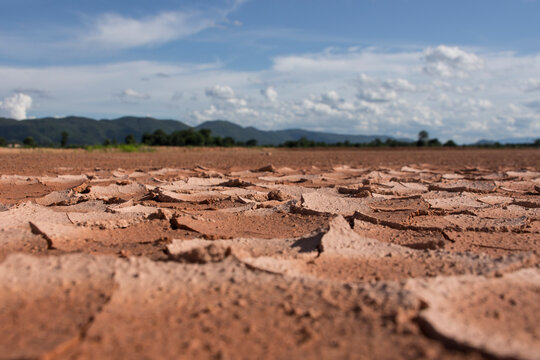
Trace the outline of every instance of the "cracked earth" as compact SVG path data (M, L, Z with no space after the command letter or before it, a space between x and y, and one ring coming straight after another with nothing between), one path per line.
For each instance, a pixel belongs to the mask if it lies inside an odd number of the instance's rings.
M365 151L212 150L162 150L148 154L91 154L76 151L54 152L4 150L0 155L0 349L1 359L162 358L319 358L540 359L540 171L538 151L433 151Z

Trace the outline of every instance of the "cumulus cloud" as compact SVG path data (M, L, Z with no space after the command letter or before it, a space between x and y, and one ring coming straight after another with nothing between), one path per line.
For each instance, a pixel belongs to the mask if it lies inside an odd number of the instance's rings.
M271 86L269 86L264 89L261 89L260 91L261 95L262 95L271 102L275 102L277 100L278 94L276 90Z
M381 81L381 80L372 78L362 73L357 81L357 85L358 89L357 98L369 102L388 102L397 99L397 95L396 90L411 89L415 87L407 81L402 79Z
M476 109L481 110L485 110L490 108L494 106L493 105L492 102L486 99L476 99L470 98L464 103Z
M119 94L119 97L124 100L145 100L150 99L150 96L147 94L139 92L130 88L128 88Z
M338 110L327 104L321 102L315 101L308 99L304 99L301 104L303 109L312 113L320 115L333 116L340 114L339 110Z
M212 104L206 109L200 110L196 110L192 112L191 117L198 123L205 121L211 120L222 119L235 119L236 123L242 124L244 120L256 118L260 116L260 112L252 108L245 106L232 107L226 109L217 107Z
M494 107L493 103L489 99L476 98L471 95L464 98L460 98L452 97L446 94L442 93L433 98L439 104L441 108L455 116L477 116L480 112L484 112ZM515 106L511 106L512 104L509 105L513 112L516 110Z
M454 77L452 76L464 77L470 72L482 69L484 64L482 59L473 53L466 52L458 47L453 47L441 45L434 48L429 48L425 50L424 55L425 64L423 69L426 73L443 77Z
M331 90L321 95L320 101L325 104L336 107L336 106L340 106L338 105L343 102L343 100L335 90Z
M314 96L304 99L296 105L295 112L298 115L304 117L321 116L329 120L352 120L357 119L359 120L362 115L368 113L373 114L377 114L381 112L381 107L376 104L364 101L358 101L354 100L348 101L342 97L334 90L330 90L318 96Z
M416 86L410 83L408 80L399 78L397 79L390 79L383 82L383 86L388 89L390 89L396 91L414 91L416 90Z
M388 102L397 98L397 95L395 91L389 89L379 88L369 88L365 89L360 89L357 95L358 98L364 100L368 102Z
M27 110L31 108L32 104L32 97L26 94L22 93L17 93L12 96L4 98L3 101L0 101L0 112L6 116L18 120L23 120L27 118Z
M247 101L245 99L239 98L231 98L227 100L227 103L235 106L244 107L247 105Z
M491 52L487 50L477 50L487 65L474 71L474 66L448 66L453 77L427 76L422 70L426 63L423 50L404 50L400 52L357 48L342 51L333 49L316 54L297 54L276 59L272 67L253 71L232 70L219 63L207 64L192 64L153 62L127 62L83 66L27 67L0 66L0 93L11 94L14 89L47 89L54 97L41 99L32 109L41 114L73 113L100 118L125 112L125 103L113 101L104 88L130 89L136 93L125 92L126 99L143 102L144 94L152 94L140 107L130 109L140 116L148 114L162 118L190 119L194 122L219 119L227 119L246 126L273 129L302 127L324 131L391 135L415 138L419 130L425 129L441 140L451 138L459 142L471 142L481 138L499 139L505 137L538 136L540 129L540 106L533 90L540 75L540 55ZM269 84L280 92L277 97L269 90ZM454 75L460 71L466 72L465 76ZM155 75L172 73L172 77Z
M235 96L234 90L229 86L216 85L206 89L205 93L207 97L223 101L234 106L245 107L247 104L246 100Z
M235 94L233 89L229 86L216 85L214 86L206 89L205 92L206 96L217 99L224 100L228 100L234 98Z
M221 113L214 105L209 105L211 106L207 109L201 110L196 110L192 113L192 117L194 117L197 122L201 122L209 120L215 120L217 116Z

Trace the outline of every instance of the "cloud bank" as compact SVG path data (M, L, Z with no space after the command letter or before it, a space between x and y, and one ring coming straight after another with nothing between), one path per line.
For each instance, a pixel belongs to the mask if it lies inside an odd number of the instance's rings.
M27 67L0 67L0 96L7 97L2 103L2 111L24 118L32 102L11 96L15 89L39 89L51 95L32 107L32 115L75 114L98 117L113 117L128 114L178 119L193 124L206 120L227 119L245 126L254 126L265 129L300 128L344 133L384 134L414 138L420 130L425 129L442 140L452 138L459 142L469 142L484 138L499 138L540 136L540 56L536 54L527 55L442 45L437 47L388 51L382 48L349 48L325 50L318 53L294 54L274 58L269 68L253 71L240 71L228 69L219 63L197 64L138 61L88 66ZM126 102L137 103L136 107L126 109Z

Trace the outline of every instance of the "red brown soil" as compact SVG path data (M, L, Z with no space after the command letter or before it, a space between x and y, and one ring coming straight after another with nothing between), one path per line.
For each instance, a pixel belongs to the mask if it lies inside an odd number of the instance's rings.
M0 150L0 358L310 358L455 359L506 358L535 359L540 351L539 325L540 268L538 258L540 250L540 158L538 150L422 149L190 149L160 148L152 152L128 153L75 150Z
M138 153L110 153L98 151L89 152L84 150L50 150L46 149L22 150L0 149L0 170L1 174L36 175L67 173L78 173L99 167L103 169L116 169L187 168L198 166L224 170L245 169L256 169L272 164L277 167L308 168L315 166L328 170L336 165L348 165L354 167L401 167L407 164L430 164L441 169L463 169L476 167L495 170L509 167L516 169L531 167L538 167L538 154L536 150L524 149L412 149L408 148L402 149L290 149L199 148L192 149L180 148L158 148L156 152Z

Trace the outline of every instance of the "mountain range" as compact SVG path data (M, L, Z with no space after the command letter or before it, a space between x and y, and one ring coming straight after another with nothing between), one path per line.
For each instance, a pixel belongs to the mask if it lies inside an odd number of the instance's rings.
M123 117L111 120L97 120L83 117L71 116L62 118L54 118L50 117L20 121L0 117L0 136L10 142L21 142L28 136L32 136L39 145L59 145L62 132L66 131L68 135L68 145L85 145L100 144L107 140L123 142L126 137L132 133L139 142L145 132L150 133L162 128L166 133L193 128L197 130L209 128L214 136L231 137L237 141L257 140L258 145L278 145L290 140L297 140L304 137L317 142L334 143L348 141L352 143L367 143L378 138L383 141L392 137L383 135L350 135L311 131L299 129L291 129L272 131L266 131L251 127L243 127L228 121L221 120L209 121L193 127L176 120L160 120L148 117Z
M522 137L518 138L505 138L497 140L491 140L483 139L476 142L475 145L492 145L498 142L499 143L504 145L505 144L529 144L534 142L537 138L533 137Z

